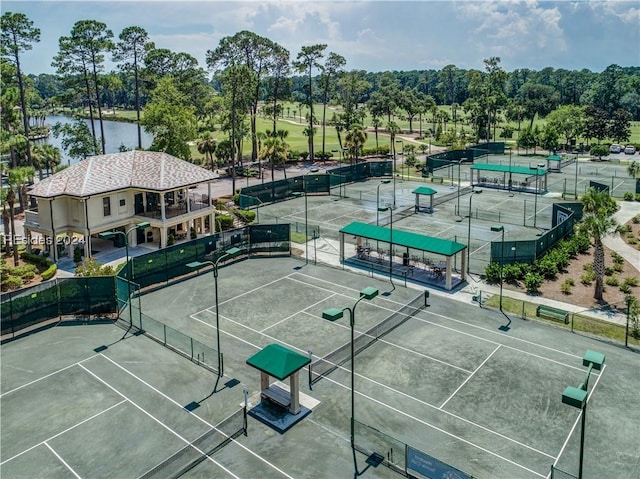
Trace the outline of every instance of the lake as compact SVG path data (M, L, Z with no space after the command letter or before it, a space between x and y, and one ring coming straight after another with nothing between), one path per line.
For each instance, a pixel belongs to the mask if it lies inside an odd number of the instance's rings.
M137 124L131 123L103 120L105 136L105 145L106 153L117 153L122 144L129 150L137 147ZM45 141L47 143L57 147L61 150L63 163L72 164L78 161L71 159L61 147L62 136L55 138L52 133ZM62 115L48 115L45 122L51 127L57 123L68 124L73 122L73 118ZM142 129L142 142L143 148L149 148L153 140L153 136ZM94 120L96 133L99 143L100 133L100 126L99 121ZM89 120L85 120L86 124L90 125Z

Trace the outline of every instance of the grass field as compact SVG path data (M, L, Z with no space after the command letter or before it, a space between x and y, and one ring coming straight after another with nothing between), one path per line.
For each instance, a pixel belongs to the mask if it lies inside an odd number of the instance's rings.
M283 102L283 117L278 120L276 129L284 129L290 131L287 140L291 150L308 151L308 139L302 132L307 126L308 107L294 102ZM333 152L334 158L339 157L339 150L340 146L335 128L327 125L326 129L325 152ZM109 112L104 115L105 119L116 120L135 121L136 115L135 111L117 110L113 113ZM428 132L433 126L430 115L424 115L422 121L422 128L418 117L414 118L413 125L413 135L417 136L420 130ZM499 125L496 132L496 140L504 140L511 146L515 146L518 135L517 124L513 122L501 122L500 125L508 125L516 130L512 139L503 139L501 135L502 129ZM271 131L272 127L272 119L259 115L257 119L257 132ZM640 121L633 121L631 125L631 135L628 143L640 144ZM389 146L389 135L382 131L387 123L387 118L382 118L378 141L379 146ZM403 115L392 116L392 121L396 122L405 135L409 133L409 123ZM320 152L322 148L322 128L318 125L314 137L315 152ZM462 127L467 132L471 131L471 126L464 121L464 113L460 107L457 114L462 120L457 123L458 132ZM343 110L338 106L328 106L325 120L330 121L334 114L339 114ZM376 146L375 133L369 132L365 148L372 148ZM317 103L314 107L314 113L320 122L322 116L322 105ZM251 150L250 138L246 138L243 142L243 152L247 155ZM227 133L218 129L212 133L216 139L223 139L227 137ZM372 118L368 112L363 119L364 126L371 127L372 123ZM546 122L542 119L537 118L532 125L543 129ZM192 146L192 158L198 158L204 157ZM451 114L451 106L443 105L438 108ZM435 139L426 138L419 142L437 144ZM449 122L446 126L449 131L454 128L453 122ZM587 139L578 138L576 142L590 143ZM520 126L524 128L528 122L522 122ZM613 140L605 140L604 143L611 143ZM344 132L341 140L344 141ZM564 141L563 137L558 141Z

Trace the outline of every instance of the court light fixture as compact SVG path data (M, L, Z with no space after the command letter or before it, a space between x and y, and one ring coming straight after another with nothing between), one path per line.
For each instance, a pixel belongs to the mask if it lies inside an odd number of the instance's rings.
M349 311L350 322L351 340L350 342L351 350L350 354L351 358L351 407L350 430L350 441L352 450L354 466L354 478L359 476L373 464L368 464L364 471L359 471L357 465L355 443L355 389L354 385L355 381L354 348L354 337L355 311L358 304L363 300L373 300L379 293L379 289L369 286L361 290L359 294L359 298L351 308L328 308L322 312L322 318L332 322L342 318L345 311Z

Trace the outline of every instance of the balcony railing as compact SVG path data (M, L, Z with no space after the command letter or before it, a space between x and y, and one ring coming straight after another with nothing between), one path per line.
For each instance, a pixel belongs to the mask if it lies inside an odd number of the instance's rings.
M168 219L187 214L188 212L186 203L182 202L176 204L165 206L165 217ZM155 209L137 213L136 215L155 219L160 219L162 216L160 207ZM190 206L190 212L192 212L212 207L204 203L198 202L192 202Z
M30 226L36 226L36 227L40 226L39 218L39 214L37 210L38 209L34 210L25 210L25 222L24 220L25 225Z

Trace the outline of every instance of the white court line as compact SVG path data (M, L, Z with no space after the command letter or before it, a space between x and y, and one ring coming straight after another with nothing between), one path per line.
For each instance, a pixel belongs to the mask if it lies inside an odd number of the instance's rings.
M57 374L70 368L74 366L79 365L83 362L98 356L98 353L91 356L75 363L69 365L39 378L24 384L4 393L0 394L0 398L26 387L27 387L40 381Z
M10 458L0 462L0 466L46 443L47 442L52 440L95 418L126 402L127 402L125 398L123 400L98 413L95 414L64 430L29 448L21 452Z
M576 419L570 431L553 464L553 466L556 466L566 447L573 433L576 428L579 421L581 420L582 414L584 414L584 410L581 410ZM597 386L604 372L608 365L604 365L601 373L596 379L591 391L588 395L587 400L587 405L590 400L593 393L594 393ZM551 473L546 476L549 478Z
M471 371L446 362L417 351L405 347L382 338L377 338L378 342L385 344L391 347L399 349L413 355L436 362L461 371L468 374L474 373ZM360 333L361 336L365 336L371 338L376 338L372 335L368 334L355 328L355 333ZM350 330L350 326L348 326L334 322L335 326ZM317 316L305 311L304 313L318 319L322 319Z
M501 345L498 345L482 363L463 381L460 385L444 402L444 403L439 406L438 409L442 410L446 405L464 385L468 382L483 365L493 356L495 352L497 352Z
M162 427L174 435L201 454L205 456L209 460L224 470L237 479L241 479L211 457L206 455L206 453L193 445L190 441L181 435L176 431L172 429L136 403L97 375L82 365L80 365L86 372L93 376L99 381L125 399L136 408L146 415ZM101 354L101 356L107 359L107 357Z
M520 442L498 432L464 418L448 411L440 409L436 406L427 402L365 376L359 373L354 373L360 378L399 395L447 415L504 439L530 450L553 459L555 457L544 452ZM261 347L233 334L223 331L223 333L242 343L248 345L260 351ZM334 380L328 377L324 377L328 380L348 390L348 388L341 383ZM295 350L306 353L307 352L295 346L283 343ZM192 318L202 323L207 326L211 327L213 326L197 318ZM334 364L337 368L351 372L346 367ZM387 406L386 404L376 400L376 402L393 409L391 406ZM358 392L356 393L368 398L370 397ZM263 335L271 339L277 339L267 335ZM402 413L407 416L413 417L406 413Z
M299 314L307 313L308 314L306 310L315 306L325 301L327 299L323 299L321 300L309 305L308 307L300 311L298 311L267 327L258 332L262 333L267 330L278 325L279 324L292 318Z
M45 442L44 444L58 459L76 478L81 479L81 476L76 473L67 462L63 460L61 456L47 443Z
M279 278L275 280L268 282L250 290L240 294L218 304L224 304L232 301L238 298L240 298L246 295L254 293L265 287L266 287L281 281L285 278ZM215 308L215 305L193 313L193 315L199 314L203 312L214 312L210 310Z
M295 479L276 466L260 456L245 446L234 439L229 438L229 436L223 432L217 429L217 427L190 411L189 414L207 426L214 429L221 434L229 439L241 448L248 452L255 457L283 475L291 479ZM110 358L102 354L99 355L104 358L152 390L180 408L184 410L184 406L180 405L179 403L162 392ZM238 477L229 471L216 461L209 457L207 457L217 464L224 470L235 477ZM143 410L147 414L152 417L149 413ZM203 453L194 447L199 452Z
M554 348L520 338L516 338L512 336L505 336L504 333L499 333L493 330L462 321L442 314L436 313L430 311L422 310L421 312L435 316L452 322L483 331L492 335L498 335L502 339L508 338L509 340L523 343L534 346L568 356L572 358L582 359L582 357L572 353L568 353ZM473 338L493 344L501 344L505 347L528 354L534 354L519 349L513 346L510 346L462 331L435 323L413 316L415 318L430 324L457 332ZM311 276L300 272L291 273L291 274L304 276L314 281L333 284L329 281ZM405 304L389 299L384 300L400 306L405 306ZM356 292L357 289L342 285L339 287ZM570 368L579 369L580 368L560 363Z

